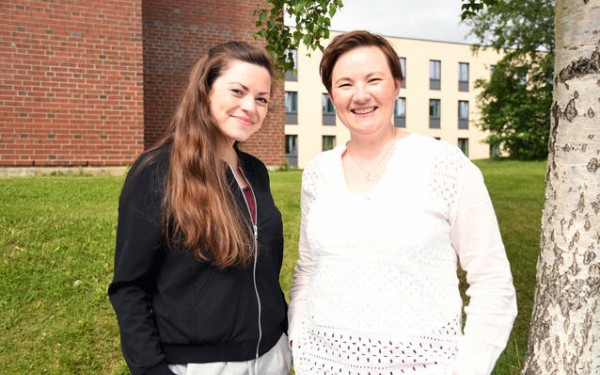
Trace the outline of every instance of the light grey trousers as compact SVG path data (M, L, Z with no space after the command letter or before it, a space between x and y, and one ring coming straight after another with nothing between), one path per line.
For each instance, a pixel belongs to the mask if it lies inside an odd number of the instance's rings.
M179 364L169 365L169 369L178 375L278 375L289 375L291 366L291 352L289 348L287 335L283 334L275 346L265 354L256 359L247 361L225 362L218 362L195 364Z

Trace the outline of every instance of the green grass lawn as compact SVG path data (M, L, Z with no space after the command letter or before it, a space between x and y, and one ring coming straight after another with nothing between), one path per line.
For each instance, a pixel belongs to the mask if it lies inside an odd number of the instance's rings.
M28 178L1 178L0 186L0 374L129 374L120 352L116 320L106 292L111 277L117 214L117 200L124 177L55 176ZM496 210L512 268L518 294L519 312L508 347L496 367L495 375L518 374L525 351L533 297L543 201L545 162L479 161L479 165L483 172ZM299 229L299 195L301 171L280 171L271 174L274 197L283 215L285 229L286 253L281 279L284 290L288 293L291 286L293 267L296 260Z
M546 162L491 161L484 160L475 162L482 171L495 208L508 257L510 261L515 285L517 292L518 313L508 345L498 362L493 375L519 375L527 348L527 343L535 286L535 276L541 230L541 218L544 201Z

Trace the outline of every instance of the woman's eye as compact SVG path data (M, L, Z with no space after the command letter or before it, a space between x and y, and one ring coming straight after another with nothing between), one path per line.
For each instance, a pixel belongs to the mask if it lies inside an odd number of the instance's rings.
M352 86L348 83L342 83L344 84L340 84L339 83L338 88L346 88Z
M268 102L269 102L267 98L262 97L258 97L260 98L257 98L257 101L262 104L268 104Z
M236 94L240 95L242 94L242 90L234 88L235 89L231 89L232 92Z
M381 81L383 79L379 78L373 78L368 81L370 83L376 83Z

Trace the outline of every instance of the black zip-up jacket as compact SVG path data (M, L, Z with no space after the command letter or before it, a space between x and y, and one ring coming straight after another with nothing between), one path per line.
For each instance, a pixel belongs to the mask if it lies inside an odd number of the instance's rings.
M256 203L258 236L258 254L255 277L253 263L246 267L233 267L221 270L209 264L197 262L190 253L167 250L161 235L161 204L164 192L164 182L168 162L169 146L152 151L156 159L140 168L140 162L148 157L148 153L142 155L131 168L121 192L113 279L107 291L116 313L121 334L122 351L132 374L173 374L166 364L176 364L250 360L269 351L287 329L287 306L279 282L283 253L283 232L281 215L272 198L268 173L264 164L251 155L238 151L241 168L254 193ZM232 191L247 220L251 220L243 193L228 170ZM256 281L259 299L256 295L254 276Z

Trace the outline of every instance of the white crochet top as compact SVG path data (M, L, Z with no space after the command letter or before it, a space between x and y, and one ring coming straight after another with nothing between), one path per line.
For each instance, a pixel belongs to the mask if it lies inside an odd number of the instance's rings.
M397 140L381 180L369 192L357 194L347 190L341 159L346 145L319 154L303 172L301 199L302 217L298 259L291 293L289 337L293 350L296 375L335 374L446 374L469 375L490 374L496 361L506 344L516 313L516 300L511 273L492 206L480 172L456 147L429 137L412 134ZM462 303L458 288L457 259L467 273L469 304L465 309L467 319L463 334L461 327Z

